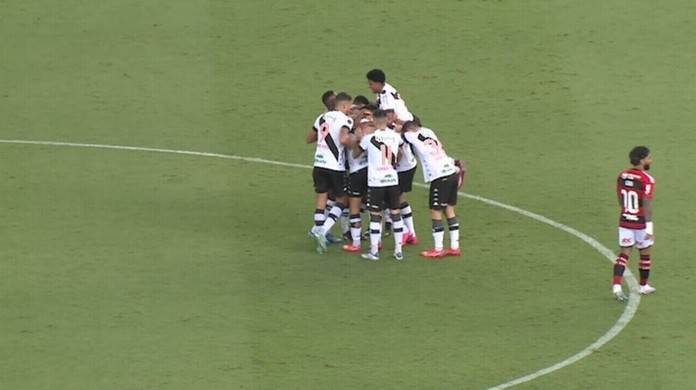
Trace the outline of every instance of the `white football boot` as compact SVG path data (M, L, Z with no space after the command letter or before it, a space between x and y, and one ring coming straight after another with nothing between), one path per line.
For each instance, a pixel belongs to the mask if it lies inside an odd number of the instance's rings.
M639 285L638 288L638 293L641 294L645 295L650 294L656 291L656 288L653 287L648 284L644 285Z
M620 284L614 284L612 290L614 296L617 301L624 301L628 299L628 297L623 293L622 288Z

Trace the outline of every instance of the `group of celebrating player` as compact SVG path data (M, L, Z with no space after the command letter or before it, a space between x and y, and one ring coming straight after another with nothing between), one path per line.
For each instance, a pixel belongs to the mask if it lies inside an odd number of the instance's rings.
M454 209L465 171L462 163L446 154L440 141L432 130L422 126L420 120L410 112L396 89L387 82L383 70L373 69L367 73L368 86L377 98L373 104L362 95L352 99L345 91L337 94L327 91L321 98L327 109L317 118L306 139L307 144L316 142L313 176L316 198L314 225L308 234L316 240L318 253L324 253L329 242L341 241L331 236L330 229L340 217L345 218L344 237L351 242L343 246L343 250L350 252L361 252L361 209L369 210L369 250L361 256L370 260L379 260L383 214L392 226L394 238L394 259L403 260L403 245L418 243L411 208L405 195L411 190L418 159L421 164L425 182L430 184L429 206L431 215L434 248L420 253L426 258L440 259L446 256L459 256L459 225ZM632 167L621 172L617 180L617 194L621 211L619 226L619 244L621 249L614 263L612 293L619 300L627 299L620 284L633 247L637 246L640 252L638 294L650 294L656 289L648 284L651 265L650 249L654 241L652 214L652 200L655 181L648 173L652 157L647 146L637 146L628 154ZM444 225L441 214L445 216L450 238L450 248L444 248Z
M377 98L374 104L361 95L353 99L345 92L335 94L330 90L321 97L328 111L320 114L306 138L307 143L316 143L313 176L316 199L314 221L310 234L317 242L317 252L324 253L332 237L329 230L348 209L349 242L341 248L349 252L361 252L361 211L364 205L369 212L369 250L361 255L365 259L378 260L381 243L383 211L392 226L394 241L394 259L403 260L403 245L418 243L411 210L406 194L411 190L417 163L416 157L420 160L425 181L430 184L429 204L434 242L434 248L420 253L426 258L440 259L446 256L459 256L459 225L454 209L457 202L457 193L464 175L464 165L446 154L440 141L433 131L422 126L419 119L411 113L395 88L386 82L386 76L381 69L373 69L367 73L368 86ZM444 248L444 225L441 214L445 215L450 237L450 247Z

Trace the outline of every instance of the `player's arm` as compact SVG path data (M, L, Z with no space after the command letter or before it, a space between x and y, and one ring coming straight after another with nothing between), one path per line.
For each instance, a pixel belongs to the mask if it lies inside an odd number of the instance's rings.
M354 158L358 158L364 151L364 149L359 145L361 144L356 144L356 146L352 149L353 151L353 156Z
M360 134L358 134L358 138L355 146L353 149L353 156L354 158L358 158L366 149L364 149L368 146L367 141L369 137L365 137Z
M308 144L310 144L316 142L318 138L317 134L318 134L317 130L315 128L311 128L307 134L305 142Z
M654 231L652 219L653 215L653 211L652 198L643 198L643 210L646 223L646 238L652 238L654 235Z
M350 129L347 126L343 126L345 127L342 127L339 135L339 142L348 148L353 148L356 144L357 142L355 137L350 133Z

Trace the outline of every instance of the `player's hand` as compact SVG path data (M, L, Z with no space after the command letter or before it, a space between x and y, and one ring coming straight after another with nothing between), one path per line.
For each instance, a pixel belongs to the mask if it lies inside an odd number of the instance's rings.
M644 240L650 240L654 239L654 234L650 234L646 233L644 237Z

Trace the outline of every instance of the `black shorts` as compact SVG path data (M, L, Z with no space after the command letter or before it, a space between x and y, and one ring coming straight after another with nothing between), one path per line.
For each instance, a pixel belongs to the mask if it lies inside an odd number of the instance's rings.
M348 195L351 197L361 197L365 195L367 191L367 167L360 170L350 174L348 183Z
M384 208L389 209L399 209L400 203L400 192L398 184L393 186L383 187L368 187L367 206L370 211L379 212Z
M401 193L411 192L414 178L417 167L415 167L410 170L402 172L398 172L399 186Z
M439 178L432 181L430 187L429 204L429 208L435 210L439 210L443 209L447 206L453 206L457 204L458 178L457 172L449 176Z
M325 193L331 191L332 195L337 196L342 196L346 194L344 171L336 171L319 167L314 167L312 177L313 175L314 188L316 193Z

